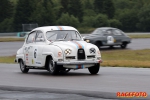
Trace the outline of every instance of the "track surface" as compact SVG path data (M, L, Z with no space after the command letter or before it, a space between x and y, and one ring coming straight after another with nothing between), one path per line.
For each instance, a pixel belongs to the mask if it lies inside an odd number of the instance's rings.
M15 55L18 49L21 48L22 44L23 46L23 42L0 42L0 56L8 56ZM132 50L146 49L150 49L150 38L146 39L132 39L132 43L129 44L127 48L127 49ZM105 48L101 48L101 50L111 50L107 47L103 47ZM115 48L112 49L114 50L122 49L119 47L115 47Z
M150 69L144 68L145 69L139 68L120 68L102 67L99 74L97 75L90 75L87 69L82 70L72 71L69 73L65 75L51 76L47 71L37 70L30 70L28 74L23 74L21 73L18 65L16 64L0 64L0 100L17 100L15 99L22 100L68 100L96 100L119 99L117 98L116 97L116 92L142 92L142 91L146 92L150 95L150 79L149 81L150 73ZM23 42L0 42L0 56L8 56L15 55L17 50L23 45ZM128 45L127 50L129 50L150 49L150 39L132 39L132 43ZM101 50L113 50L107 47L103 47L105 48L101 48ZM120 50L120 47L116 47L112 49L115 50ZM147 100L150 100L148 96ZM138 98L134 98L135 100Z
M19 66L16 64L0 64L0 69L1 67L0 74L0 89L7 91L16 90L24 92L26 91L27 92L23 95L31 94L32 96L36 94L36 93L32 91L43 91L53 93L60 93L58 96L53 95L55 96L53 97L62 98L62 93L68 94L71 93L73 94L69 96L75 98L71 100L83 100L87 98L87 100L99 100L96 98L107 98L105 99L112 98L116 98L116 92L146 92L150 95L150 79L149 81L150 73L150 69L144 68L120 68L106 67L102 67L98 75L90 75L87 69L78 70L76 71L72 71L67 74L55 76L50 75L48 71L42 70L30 70L28 74L24 74L20 72ZM7 96L4 92L5 96L0 94L0 98ZM83 95L78 97L83 97L77 99L78 95ZM12 95L12 93L11 92L8 96ZM93 98L86 97L84 96L89 96ZM3 93L3 91L0 92L1 93ZM51 95L48 96L52 96L52 94ZM16 88L19 87L21 88Z

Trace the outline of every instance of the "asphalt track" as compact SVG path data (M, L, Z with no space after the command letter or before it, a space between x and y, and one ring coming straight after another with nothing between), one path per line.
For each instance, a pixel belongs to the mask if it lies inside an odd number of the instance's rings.
M22 44L23 46L23 42L0 42L0 56L10 56L15 55L18 49L21 48ZM132 39L132 43L129 44L126 49L133 50L148 49L150 49L150 38L146 38L148 39ZM111 49L107 47L102 47L101 50L111 50L113 49ZM120 46L116 47L114 47L113 50L117 50L122 48L118 47Z
M105 67L101 67L101 69L98 75L90 75L87 69L78 70L69 72L68 74L63 74L55 76L51 75L48 71L42 70L30 70L28 74L24 74L20 72L19 66L16 64L0 64L0 100L4 98L4 99L17 100L28 100L26 99L33 100L67 100L94 100L119 99L115 96L117 92L147 92L147 94L150 94L150 82L149 78L150 76L150 69L144 68L129 68ZM149 96L146 98L131 98L128 100L132 99L136 100L137 99L145 99L150 100Z
M111 99L115 100L121 99L116 97L116 92L146 92L150 95L150 79L149 81L150 73L150 69L144 68L120 68L102 67L98 75L90 75L87 69L72 71L65 75L51 76L47 71L43 70L30 70L28 74L23 74L21 73L18 65L16 64L0 64L0 100L111 100ZM23 42L0 42L0 56L8 56L15 55L17 50L23 45ZM150 49L150 39L132 39L132 43L128 45L127 50L131 50ZM129 98L129 100L145 99L150 100L150 99L149 95L147 98ZM113 50L107 47L103 47L105 48L101 48L101 50ZM120 47L116 47L112 49L115 50L120 50ZM123 99L127 100L127 97Z

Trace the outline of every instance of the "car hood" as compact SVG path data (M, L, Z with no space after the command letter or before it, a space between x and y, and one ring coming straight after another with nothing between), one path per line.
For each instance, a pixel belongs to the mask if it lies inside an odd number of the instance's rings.
M77 53L77 50L81 48L83 48L87 54L89 53L89 49L92 48L93 48L97 49L98 48L94 45L90 43L88 43L84 41L57 41L59 42L55 41L57 42L53 42L53 45L60 47L62 50L63 51L67 50L65 49L70 49L74 52Z
M84 39L93 38L97 36L98 35L90 34L88 35L87 35L83 37Z

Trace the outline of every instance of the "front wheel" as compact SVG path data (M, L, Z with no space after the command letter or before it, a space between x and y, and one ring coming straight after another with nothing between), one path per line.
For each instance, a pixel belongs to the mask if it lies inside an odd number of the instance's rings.
M59 73L59 68L53 60L54 59L50 58L49 61L48 67L49 71L52 75L55 75Z
M101 43L102 42L96 42L95 44L100 50Z
M125 49L127 47L127 43L122 43L121 46L122 49Z
M89 72L92 74L97 74L99 72L100 66L98 62L97 64L96 64L93 66L88 68Z
M20 71L21 69L22 73L28 73L29 69L27 68L25 67L28 67L24 64L23 60L21 60L19 61L20 67Z

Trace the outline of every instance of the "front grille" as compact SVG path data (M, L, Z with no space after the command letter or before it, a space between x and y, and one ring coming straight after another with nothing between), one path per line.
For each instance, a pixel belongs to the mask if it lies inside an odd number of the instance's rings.
M79 60L84 59L85 59L85 53L84 49L79 49L78 48L77 57Z
M95 58L95 55L90 55L86 57L88 58L86 59L91 59Z
M66 59L67 60L75 59L75 56L67 56Z

